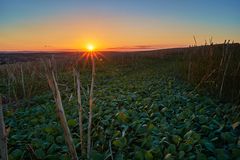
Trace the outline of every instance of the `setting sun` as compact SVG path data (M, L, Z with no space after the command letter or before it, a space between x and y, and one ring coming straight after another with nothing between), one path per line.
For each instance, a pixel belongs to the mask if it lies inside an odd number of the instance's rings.
M87 50L89 51L93 51L95 49L94 45L90 44L87 45Z

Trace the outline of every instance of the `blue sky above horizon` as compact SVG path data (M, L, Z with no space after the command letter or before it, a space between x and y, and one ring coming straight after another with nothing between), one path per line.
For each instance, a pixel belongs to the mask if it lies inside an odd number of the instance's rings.
M162 48L183 46L187 46L193 44L193 35L195 35L199 44L202 44L212 36L214 42L220 43L227 39L233 40L239 43L240 39L240 10L239 12L240 1L236 0L222 1L224 0L213 0L209 1L205 0L198 1L188 0L152 1L134 0L130 1L124 0L119 1L107 0L64 1L48 0L0 0L0 50L56 50L61 49L83 49L87 43L94 43L97 47L102 49L117 48L133 48L137 46L143 46L151 48Z

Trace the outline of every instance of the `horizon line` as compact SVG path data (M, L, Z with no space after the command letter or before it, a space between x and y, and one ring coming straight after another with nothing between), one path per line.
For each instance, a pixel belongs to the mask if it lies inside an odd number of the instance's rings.
M97 50L96 48L96 51L101 52L129 52L146 51L150 51L166 49L183 48L187 48L190 46L195 46L193 45L180 45L169 47L171 46L159 47L152 47L155 45L136 45L134 46L129 46L117 47L113 47ZM86 52L86 50L78 49L55 49L53 50L0 50L0 53L4 53L5 52L9 53L13 52L26 53L32 53L36 52L39 53L39 52L43 53L50 52L54 53L59 52ZM214 45L221 44L225 44L223 43L214 43ZM201 45L197 45L197 47L206 45L206 44L202 44ZM234 44L239 44L239 42L234 42ZM211 44L207 44L208 45L210 45Z

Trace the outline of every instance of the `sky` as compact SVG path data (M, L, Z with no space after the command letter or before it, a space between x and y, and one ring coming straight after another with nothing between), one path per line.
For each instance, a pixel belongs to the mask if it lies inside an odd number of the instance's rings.
M88 44L93 44L97 50L130 50L147 49L168 48L189 46L194 43L193 37L195 35L198 45L205 44L212 36L214 43L222 43L226 39L234 40L236 42L240 42L240 13L239 8L240 4L240 0L141 0L73 0L69 1L63 0L0 0L0 51L35 51L42 50L84 50Z

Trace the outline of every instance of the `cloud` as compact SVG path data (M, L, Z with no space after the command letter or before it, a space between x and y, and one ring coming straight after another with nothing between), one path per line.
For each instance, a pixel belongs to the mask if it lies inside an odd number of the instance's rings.
M145 50L152 49L156 49L154 46L150 45L137 45L133 46L127 46L117 47L105 48L108 50Z

